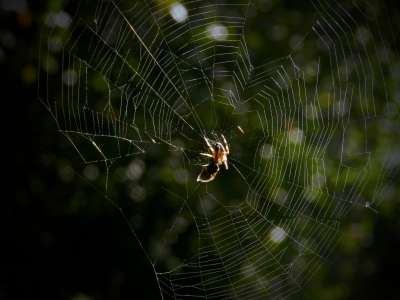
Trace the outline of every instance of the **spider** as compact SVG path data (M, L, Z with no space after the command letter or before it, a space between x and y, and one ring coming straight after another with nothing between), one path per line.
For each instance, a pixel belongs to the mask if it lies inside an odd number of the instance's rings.
M204 135L204 139L209 149L210 153L201 153L199 154L211 158L210 162L208 164L202 165L202 169L200 173L197 178L197 182L209 182L214 180L219 171L219 166L224 165L226 170L228 170L228 162L227 158L229 154L229 147L227 142L223 134L221 134L223 145L220 141L213 144L215 145L211 145L210 141Z

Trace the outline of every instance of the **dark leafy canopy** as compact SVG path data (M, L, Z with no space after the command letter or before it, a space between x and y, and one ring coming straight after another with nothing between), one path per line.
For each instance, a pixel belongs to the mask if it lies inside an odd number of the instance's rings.
M15 211L19 216L13 237L20 259L8 261L9 280L5 287L5 294L17 293L44 298L133 298L146 293L147 298L197 296L258 299L261 295L302 297L308 299L393 298L393 268L399 243L398 164L399 101L398 15L389 3L343 3L339 6L324 2L267 1L230 5L183 2L194 22L178 22L184 15L171 15L172 2L157 2L99 1L62 3L51 1L41 7L11 5L4 1L2 14L6 24L2 36L2 63L9 72L10 85L23 86L12 98L28 104L22 109L27 122L18 135L27 137L17 151L17 163L20 167ZM216 140L220 132L226 135L232 150L229 172L222 170L213 184L200 186L195 180L204 162L197 152L206 151L202 134ZM244 128L244 136L236 127Z

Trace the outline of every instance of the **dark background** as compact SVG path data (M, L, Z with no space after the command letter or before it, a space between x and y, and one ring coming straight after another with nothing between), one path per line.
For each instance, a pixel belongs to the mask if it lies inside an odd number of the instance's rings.
M4 118L11 118L5 122L3 133L17 130L13 135L16 163L15 178L11 179L16 182L16 198L10 199L3 194L6 218L2 226L6 241L1 245L11 252L2 255L1 269L3 274L0 286L0 299L158 299L159 294L151 267L145 259L122 216L97 190L92 188L70 165L68 159L77 155L62 136L56 131L53 122L37 99L36 76L40 35L45 13L62 9L62 3L57 1L46 1L27 3L23 1L2 1L1 20L1 46L0 61L2 72L3 92L2 101L15 104L14 112L3 110ZM400 193L398 183L396 189L380 207L377 215L371 211L355 212L349 215L342 228L343 236L326 266L313 279L301 294L295 296L301 299L395 299L399 297L398 277L400 240ZM383 3L393 15L399 17L394 1ZM12 177L11 169L9 174L3 172L4 177ZM393 32L399 34L398 28L394 27Z

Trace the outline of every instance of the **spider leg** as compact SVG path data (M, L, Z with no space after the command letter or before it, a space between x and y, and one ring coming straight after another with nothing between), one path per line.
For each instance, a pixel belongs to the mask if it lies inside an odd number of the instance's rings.
M224 135L222 133L221 135L224 142L225 150L226 154L229 154L229 147L226 139Z
M205 137L203 137L211 153L214 153L214 150L209 141L207 137L203 136Z
M200 153L200 155L201 155L212 158L214 156L212 154L206 153Z
M205 172L206 168L203 168L199 174L197 178L197 182L209 182L213 181L216 177L218 173L219 169L219 168L213 173L208 175L210 176L207 178L202 178L203 172ZM209 165L205 165L202 167L206 167Z
M203 183L209 182L215 179L216 175L216 173L212 175L208 178L206 179L201 179L201 174L199 174L199 176L197 178L197 182L205 182Z
M227 159L224 159L223 164L224 162L225 169L228 170L228 163Z

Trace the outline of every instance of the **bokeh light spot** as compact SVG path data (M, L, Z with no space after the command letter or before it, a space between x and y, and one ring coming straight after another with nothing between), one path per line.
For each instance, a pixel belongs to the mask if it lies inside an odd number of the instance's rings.
M294 144L299 144L303 142L304 134L302 130L298 128L294 128L289 130L288 135L289 141L293 143Z
M170 9L169 11L171 16L176 22L181 23L185 21L188 17L188 12L185 6L178 2L174 2L170 7Z
M126 177L130 180L134 181L140 179L144 172L145 166L144 162L142 160L136 159L129 164L129 165L126 172Z
M281 242L286 238L287 234L284 229L283 229L280 227L275 227L270 233L270 237L271 241L276 242L274 243L279 243Z
M215 40L220 41L226 40L227 38L228 32L227 28L223 25L219 24L212 24L207 27L208 36Z
M99 168L95 165L89 165L84 168L83 173L86 178L92 181L96 180L98 178L100 171L99 173Z

